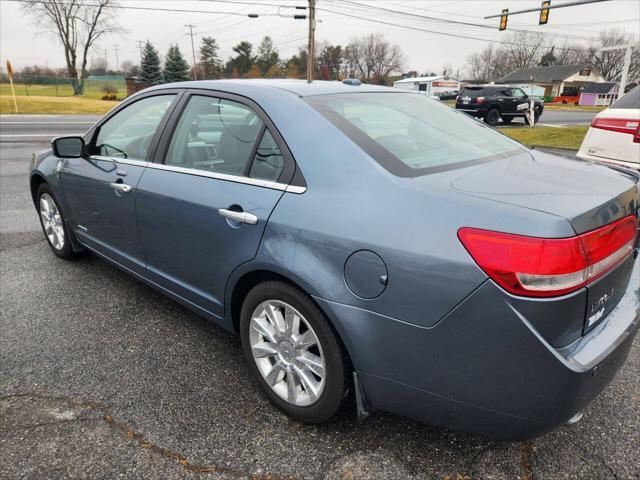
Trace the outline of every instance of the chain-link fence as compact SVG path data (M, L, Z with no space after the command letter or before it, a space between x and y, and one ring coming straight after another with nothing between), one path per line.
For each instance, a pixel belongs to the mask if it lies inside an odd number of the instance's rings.
M56 96L61 97L74 96L73 79L69 78L48 76L40 76L16 74L13 79L16 95L21 96ZM84 80L84 96L88 98L111 100L119 100L127 97L127 92L124 77L116 76L104 76L102 77L90 77ZM11 91L8 78L5 74L0 79L0 95L11 95Z

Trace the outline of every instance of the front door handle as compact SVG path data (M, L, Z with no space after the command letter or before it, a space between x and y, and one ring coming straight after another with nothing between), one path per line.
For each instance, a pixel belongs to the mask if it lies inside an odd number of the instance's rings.
M253 214L245 212L241 212L225 209L219 209L218 211L220 215L227 218L238 222L247 224L252 225L256 225L258 221L258 217Z
M124 193L130 193L132 189L130 185L118 182L113 182L109 185L115 190Z

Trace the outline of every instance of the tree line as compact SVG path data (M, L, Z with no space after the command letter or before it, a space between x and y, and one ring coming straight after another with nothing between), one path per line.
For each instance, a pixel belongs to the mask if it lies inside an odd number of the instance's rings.
M624 64L625 51L621 49L601 53L600 49L605 47L634 44L639 41L631 35L620 30L613 29L600 32L597 40L588 45L569 41L559 45L541 33L516 32L507 37L505 44L498 46L491 44L467 57L467 73L470 80L481 82L496 80L519 68L527 68L541 66L580 64L591 64L600 71L607 81L616 81L620 80ZM628 79L636 79L640 77L640 51L636 47L632 53L632 60Z
M138 77L142 82L153 84L188 80L194 77L193 68L198 79L238 78L305 78L307 66L307 49L301 46L297 53L286 59L282 58L275 44L269 36L265 36L256 48L249 41L242 41L232 47L233 54L225 62L220 55L220 45L213 36L202 37L199 49L199 60L195 66L189 66L177 45L170 46L162 66L159 52L149 41L145 43L139 68L131 68L128 73ZM382 34L372 34L351 40L346 46L328 44L324 42L319 43L316 49L318 53L314 61L314 76L319 79L334 80L345 78L358 78L368 83L387 84L391 74L398 71L404 66L405 56L399 47L386 41Z

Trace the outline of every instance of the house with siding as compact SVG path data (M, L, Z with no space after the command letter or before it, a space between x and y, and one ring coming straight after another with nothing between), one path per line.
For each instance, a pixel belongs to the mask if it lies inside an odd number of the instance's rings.
M596 105L609 106L617 98L618 90L618 83L614 82L602 82L600 83L596 83L586 86L581 92L578 105Z
M499 79L496 83L505 84L532 84L544 87L544 97L553 97L565 94L565 90L570 95L577 95L580 90L592 83L604 82L605 80L597 69L589 64L575 64L571 65L560 65L520 68Z

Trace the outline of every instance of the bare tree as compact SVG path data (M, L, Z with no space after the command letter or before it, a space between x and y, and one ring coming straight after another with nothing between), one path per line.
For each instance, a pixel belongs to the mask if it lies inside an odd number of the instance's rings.
M66 64L68 76L71 77L75 95L82 95L87 71L88 54L90 49L100 37L108 33L112 33L119 30L114 20L114 0L94 0L90 3L85 3L81 0L26 0L23 7L25 12L35 18L37 22L41 24L58 37L64 47Z
M348 44L345 50L344 61L344 67L351 76L358 77L369 83L386 83L390 74L401 69L405 61L404 55L399 46L391 44L385 40L382 34L373 34L354 39Z
M543 35L538 33L520 32L515 32L509 38L509 43L506 47L506 52L508 55L513 68L527 68L539 65L541 57L549 48L547 41Z
M638 43L638 39L633 37L632 35L620 30L606 30L600 32L598 42L590 46L583 55L582 62L586 63L590 63L600 71L604 78L610 81L620 80L624 64L626 51L623 49L601 52L599 50L605 47L633 45ZM637 47L632 50L631 64L628 79L637 79L640 75L640 49Z

